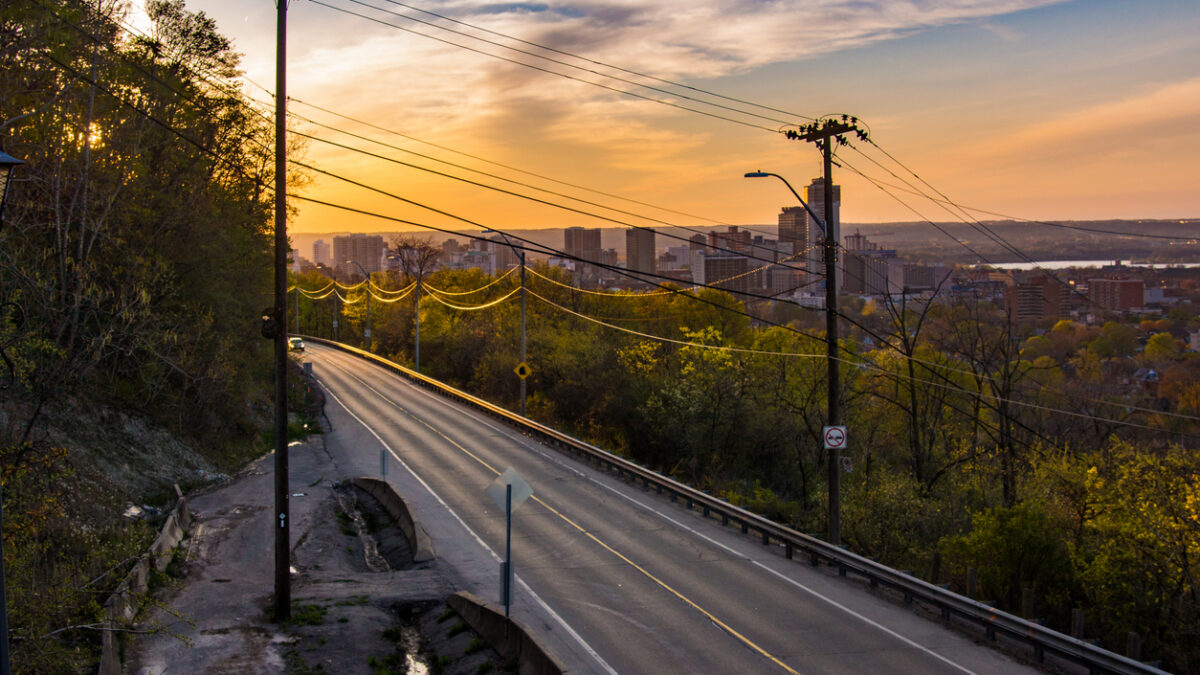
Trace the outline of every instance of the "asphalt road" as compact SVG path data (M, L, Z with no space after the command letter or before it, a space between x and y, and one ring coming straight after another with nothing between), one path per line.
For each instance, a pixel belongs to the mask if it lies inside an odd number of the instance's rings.
M1006 673L1035 672L1008 657L832 574L829 570L785 559L781 552L647 492L597 472L479 414L411 384L395 374L338 351L311 343L305 356L328 397L325 412L331 426L326 443L335 452L347 454L339 463L364 475L379 476L386 462L386 478L403 495L434 543L439 562L458 586L495 602L505 538L503 511L483 491L510 465L532 486L535 496L515 510L512 549L518 580L512 615L536 633L574 672L657 673Z

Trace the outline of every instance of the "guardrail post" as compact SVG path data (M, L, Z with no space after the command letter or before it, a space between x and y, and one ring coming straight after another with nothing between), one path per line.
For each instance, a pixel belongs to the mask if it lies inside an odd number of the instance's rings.
M766 530L762 530L762 545L769 545L769 534Z
M785 542L785 555L786 559L793 559L794 552L792 542Z
M1034 647L1034 652L1035 660L1039 663L1044 663L1045 659L1044 652L1044 648L1041 642L1035 642ZM1045 624L1043 619L1034 619L1033 622L1040 626Z
M1126 656L1131 659L1139 662L1141 658L1141 641L1138 633L1130 631L1127 635Z
M1084 637L1085 623L1085 611L1081 608L1073 608L1071 611L1071 637L1082 640Z
M742 534L748 534L748 524L745 520L741 520L741 528Z
M727 513L722 513L722 524L723 526L727 526L729 521L729 517Z
M710 508L707 504L703 506L703 514L706 519L710 516Z

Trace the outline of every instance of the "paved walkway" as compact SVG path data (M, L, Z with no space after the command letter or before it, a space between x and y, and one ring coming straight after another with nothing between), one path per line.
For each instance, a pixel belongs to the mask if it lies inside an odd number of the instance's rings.
M135 636L126 650L126 672L141 675L172 675L178 673L277 673L292 672L371 673L370 656L381 658L395 651L395 644L385 639L382 632L397 625L393 607L407 602L440 600L453 591L435 564L404 571L370 572L365 561L361 542L337 512L346 510L333 486L345 478L334 456L326 451L324 437L317 436L288 449L292 491L291 503L294 624L281 626L272 622L274 579L274 537L272 517L274 499L273 454L261 457L226 484L188 497L196 521L187 540L183 577L157 594L156 606L137 628L159 632ZM306 617L318 623L310 626L298 621Z

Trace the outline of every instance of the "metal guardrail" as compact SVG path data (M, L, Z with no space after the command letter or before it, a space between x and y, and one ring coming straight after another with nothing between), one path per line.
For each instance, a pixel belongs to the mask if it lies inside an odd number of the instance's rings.
M429 389L434 390L510 423L525 432L630 481L669 497L674 502L685 502L689 510L700 508L706 517L719 516L725 525L739 525L744 534L758 533L764 546L774 542L783 546L786 558L793 559L799 551L815 566L822 561L838 569L840 577L852 573L866 579L872 587L883 586L903 595L906 602L919 602L938 610L945 621L954 617L979 626L993 642L1001 635L1030 646L1041 663L1046 653L1087 668L1090 673L1167 673L1157 667L1137 661L1008 613L876 562L774 522L620 457L361 349L320 338L301 336L306 340L335 348L375 363Z

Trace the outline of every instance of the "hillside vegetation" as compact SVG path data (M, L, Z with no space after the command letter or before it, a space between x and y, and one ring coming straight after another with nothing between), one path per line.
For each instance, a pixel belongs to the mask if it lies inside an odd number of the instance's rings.
M1142 642L1142 655L1183 673L1200 671L1200 435L1200 355L1183 349L1183 338L1198 328L1194 296L1164 315L1137 318L1112 315L1099 326L1067 320L1016 325L993 303L969 297L925 299L846 300L840 376L850 464L842 479L842 534L851 550L966 593L970 569L979 581L972 595L1068 632L1073 608L1085 611L1086 636L1122 653L1134 631ZM800 530L825 533L827 456L822 448L827 386L823 313L806 310L784 326L749 318L750 312L785 317L803 310L748 309L722 290L664 288L649 294L576 290L564 270L539 267L528 271L528 415ZM517 273L498 279L476 270L443 270L423 276L420 304L421 372L513 409L519 409L520 311ZM412 279L392 273L374 275L379 290L371 301L372 351L412 366L416 340ZM297 276L300 331L328 337L335 311L341 313L339 340L361 345L366 316L366 286L345 287L338 302L324 276Z
M153 533L153 523L121 517L128 503L164 502L172 483L194 484L239 467L249 455L267 450L259 435L265 413L270 414L268 343L258 335L258 312L271 301L272 127L233 86L239 59L208 18L186 11L181 0L147 2L155 27L151 35L133 35L122 28L123 3L40 0L3 4L0 10L0 148L26 162L16 173L0 234L0 409L0 455L3 461L4 552L13 665L17 672L86 672L95 665L99 606Z

